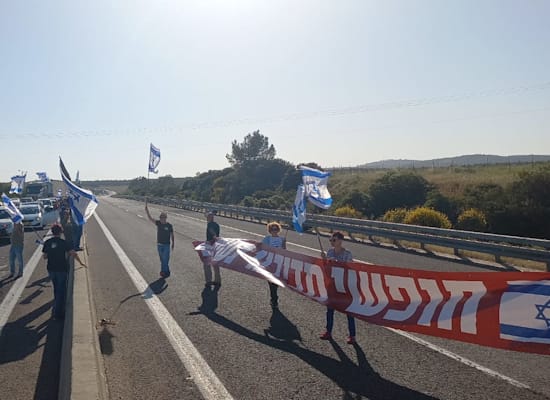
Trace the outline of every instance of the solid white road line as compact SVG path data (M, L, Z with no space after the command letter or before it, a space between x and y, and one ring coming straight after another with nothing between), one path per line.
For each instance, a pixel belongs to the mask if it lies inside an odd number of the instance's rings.
M28 263L24 265L23 276L15 281L4 299L0 305L0 337L8 319L12 312L36 267L41 257L42 246L38 246ZM16 264L16 271L18 270L18 266Z
M530 386L520 382L500 373L483 366L464 357L447 350L409 333L392 328L387 327L386 329L409 339L430 349L440 353L446 356L485 373L493 377L501 379L514 386L524 389L530 389Z
M232 400L232 397L189 339L167 309L151 289L145 280L117 242L99 216L94 214L97 221L138 291L142 293L142 297L168 339L176 353L193 379L205 399L209 400L220 399Z
M528 385L513 379L496 371L492 370L464 357L450 351L418 337L410 333L391 328L385 328L391 331L415 342L452 359L483 372L493 377L498 378L514 386L525 389L531 389ZM223 227L256 236L263 237L263 236L256 233L229 226L222 225ZM177 214L173 214L174 216L178 216L184 219L186 218L201 221L203 219ZM306 249L318 252L320 250L293 243L290 244Z

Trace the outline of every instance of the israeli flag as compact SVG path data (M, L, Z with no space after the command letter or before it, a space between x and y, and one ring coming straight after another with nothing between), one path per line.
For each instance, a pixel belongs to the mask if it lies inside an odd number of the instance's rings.
M36 172L37 175L39 180L42 182L50 182L50 181L49 177L48 177L46 172Z
M9 193L21 194L23 191L25 181L26 177L26 173L24 174L18 175L11 177L11 185Z
M24 217L23 216L19 210L8 196L4 193L1 194L2 202L4 205L6 210L10 216L10 217L13 222L14 223L18 223L22 221Z
M539 343L550 344L550 280L542 280L540 281L512 281L508 282L508 287L501 298L499 314L500 322L500 337L504 339L522 342Z
M57 191L57 197L61 198L62 196L62 191L63 190L59 189Z
M310 202L316 206L323 209L328 209L332 204L332 199L327 187L328 178L331 174L328 172L324 172L304 166L299 166L299 168L302 172L302 178L305 191L305 195Z
M305 194L305 190L304 185L300 184L297 189L295 201L293 207L293 215L292 222L294 227L297 232L302 233L303 231L303 224L306 219L306 211Z
M158 173L158 170L156 170L157 167L160 162L160 157L161 157L160 153L160 149L156 148L151 142L150 147L150 151L149 166L148 168L149 172L156 173L154 174Z
M72 182L64 173L66 170L60 157L60 170L62 179L66 186L70 205L76 221L79 225L83 225L93 214L98 204L98 202L95 196L91 191L81 188Z

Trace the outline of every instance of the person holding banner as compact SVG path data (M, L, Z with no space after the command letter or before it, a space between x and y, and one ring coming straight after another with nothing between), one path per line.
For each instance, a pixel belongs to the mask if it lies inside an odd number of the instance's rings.
M203 263L203 267L205 278L205 287L212 285L219 288L221 285L221 278L219 266L211 264L211 257L205 259ZM212 245L220 235L220 227L218 223L214 221L214 211L210 211L206 213L207 224L206 233L206 242L211 245ZM212 269L214 273L214 280L212 280Z
M270 234L263 238L262 243L272 247L281 248L286 249L286 239L279 236L281 229L281 225L276 222L271 222L267 224L267 229ZM272 309L278 309L278 295L277 291L278 287L275 283L268 282L269 286L270 294L270 302Z
M9 254L9 263L10 273L9 278L16 276L16 279L22 276L23 272L23 257L24 235L24 224L20 221L15 223L11 235L11 244ZM16 260L19 266L18 274L15 276L15 264Z
M352 253L341 245L345 236L339 231L333 233L329 240L332 247L326 253L322 252L321 255L324 259L342 262L349 262L353 261ZM326 316L326 331L319 338L323 340L332 340L332 331L334 320L334 309L327 307ZM354 344L355 342L356 329L355 324L355 319L351 316L347 315L348 327L349 335L347 339L347 344Z
M169 262L170 256L170 251L174 249L174 234L172 225L167 222L167 212L162 211L159 216L159 221L152 218L148 209L147 200L145 200L145 210L149 220L157 226L157 247L161 265L160 277L167 278L170 276Z

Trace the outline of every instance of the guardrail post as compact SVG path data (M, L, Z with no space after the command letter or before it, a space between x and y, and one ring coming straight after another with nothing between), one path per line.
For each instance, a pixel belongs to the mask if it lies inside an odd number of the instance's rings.
M458 248L454 248L453 251L454 255L458 257L461 257L460 250Z
M495 262L501 264L502 264L502 262L500 254L495 254Z

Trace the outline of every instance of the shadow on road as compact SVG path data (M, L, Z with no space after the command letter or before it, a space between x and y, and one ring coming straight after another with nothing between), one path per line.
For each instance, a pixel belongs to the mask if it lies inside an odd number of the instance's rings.
M413 400L438 400L433 397L395 383L380 376L370 365L361 347L357 343L353 346L357 356L357 361L351 360L337 343L330 341L339 359L338 360L303 347L295 341L301 341L301 335L295 325L279 310L274 310L270 322L271 326L264 331L265 335L261 335L218 314L210 307L205 302L205 294L209 302L215 296L217 306L217 293L204 289L203 294L203 304L199 307L199 311L190 313L190 315L203 314L212 321L238 334L263 344L294 355L322 373L338 385L343 391L342 399L347 400L369 399L374 400L402 399Z
M17 320L5 325L0 340L0 364L4 364L23 360L42 348L42 355L40 368L35 388L34 399L42 399L57 398L62 337L63 333L63 322L49 319L39 324L34 323L43 314L50 312L53 304L53 299Z

